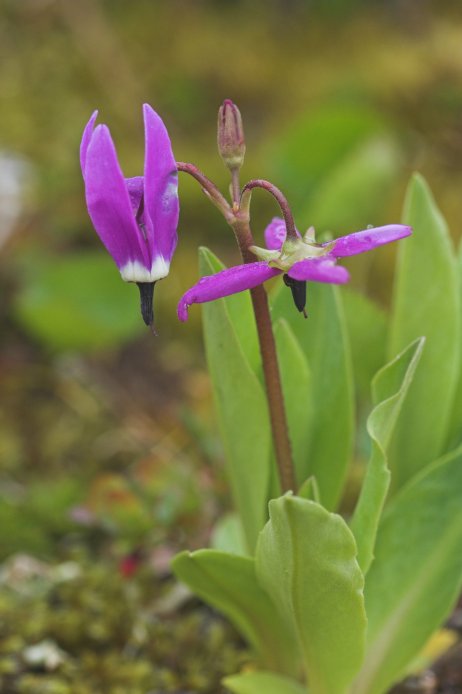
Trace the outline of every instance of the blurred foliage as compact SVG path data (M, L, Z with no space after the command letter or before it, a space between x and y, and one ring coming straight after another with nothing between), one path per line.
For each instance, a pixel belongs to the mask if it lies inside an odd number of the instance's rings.
M248 153L242 177L271 179L287 193L301 231L313 223L320 237L399 220L406 179L415 167L425 173L452 229L459 236L462 178L462 17L459 0L373 0L198 0L135 0L3 0L0 11L0 204L9 214L0 214L0 324L0 495L1 559L23 551L58 566L70 557L81 573L66 582L47 579L37 597L0 585L0 677L5 691L62 693L71 692L218 691L219 675L235 671L244 658L227 626L190 606L176 618L161 619L145 607L167 588L146 557L163 547L169 557L178 547L207 545L212 525L229 504L223 473L222 451L214 428L200 342L200 310L192 309L188 326L177 323L174 308L183 291L197 279L196 247L206 243L229 265L239 260L231 232L192 180L181 176L180 242L169 278L156 287L157 340L146 332L139 316L137 289L123 283L92 228L85 207L77 153L82 130L94 108L111 128L126 176L138 174L143 166L141 104L148 100L167 122L177 159L194 162L225 191L229 182L215 149L215 113L224 97L235 99L243 113ZM394 250L383 249L380 255L348 260L354 289L374 300L345 291L355 371L359 381L359 417L365 417L369 379L382 357L383 312L389 302ZM62 662L55 673L26 662L27 648L49 639ZM271 198L256 191L251 204L256 238L277 211ZM124 583L117 570L119 560L143 556L140 583ZM26 170L19 190L3 189L16 160ZM181 652L188 674L179 675L170 653ZM367 440L357 442L358 458L367 456ZM142 645L131 639L141 627Z
M127 176L139 173L142 161L141 102L150 101L167 121L178 159L194 161L224 188L227 176L215 151L215 113L226 95L238 101L244 116L248 152L244 175L271 178L285 190L294 207L299 225L337 234L397 218L408 172L417 166L426 173L449 220L458 222L462 143L460 75L462 68L458 49L462 35L459 3L400 0L388 3L342 0L329 3L300 0L285 2L199 2L138 0L134 3L60 0L5 0L0 15L0 146L30 160L36 170L36 185L27 203L23 233L10 242L8 257L13 266L28 247L36 248L38 228L41 247L62 257L85 245L106 257L86 215L77 158L80 133L91 112L98 106L102 121L109 123ZM12 305L24 328L54 348L92 348L131 339L141 332L134 319L123 318L114 276L101 270L100 288L83 311L76 311L77 292L72 272L61 282L60 311L74 318L71 330L62 317L63 336L51 334L58 307L42 299L44 275L38 270L20 278L22 299ZM181 241L169 280L160 299L171 333L184 339L187 332L172 321L176 300L197 275L191 258L198 243L207 243L226 260L237 260L231 235L212 207L204 203L195 183L182 177ZM272 201L257 193L253 204L256 236L275 211ZM97 337L92 327L97 314L98 295L105 298L104 333ZM374 292L369 264L355 282Z
M388 3L341 0L325 4L304 0L205 2L138 0L134 3L60 0L6 0L0 12L0 147L30 159L36 171L36 187L26 206L22 234L17 234L3 254L13 266L27 249L70 255L84 244L106 257L86 215L77 158L80 133L91 112L98 106L101 119L110 124L127 176L140 172L142 157L141 102L150 101L167 121L178 159L194 161L225 189L227 178L215 151L215 114L220 101L227 96L237 100L244 115L248 153L244 176L273 178L293 202L300 227L315 224L320 233L329 230L335 234L398 218L405 181L415 166L427 174L450 223L459 219L460 158L462 153L462 93L459 87L462 65L458 48L462 35L459 3L400 0ZM195 183L182 177L181 243L171 272L169 299L158 298L171 314L176 300L197 275L190 258L197 243L206 243L227 260L237 259L231 235L212 207L204 203ZM74 292L62 282L62 311L76 314L71 331L63 318L63 336L51 335L21 300L17 304L22 324L34 335L57 348L84 348L82 335L95 315L92 302L87 301L87 316L76 310ZM44 270L19 279L27 297L51 290ZM272 201L255 194L254 213L256 235L275 211ZM118 328L100 344L119 344L135 335L123 316ZM389 293L376 287L368 265L357 282L383 299ZM107 280L101 284L114 299L105 301L107 314L116 317L120 298ZM174 336L189 334L167 317Z
M59 260L55 257L34 255L34 260L30 259L27 278L18 294L15 310L19 321L28 328L46 345L59 349L91 350L95 348L102 349L140 334L143 329L134 298L120 279L119 273L102 253L79 252ZM132 294L136 295L137 289L133 287Z

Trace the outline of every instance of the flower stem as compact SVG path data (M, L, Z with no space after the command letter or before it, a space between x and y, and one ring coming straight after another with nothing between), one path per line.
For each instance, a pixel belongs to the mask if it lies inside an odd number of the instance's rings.
M234 168L231 172L231 180L232 178L231 186L231 190L233 203L233 207L235 210L239 209L240 197L241 197L240 188L240 177L238 168Z
M194 165L190 163L180 162L176 162L177 170L188 174L194 178L201 186L203 191L213 203L222 213L230 225L234 219L234 214L233 210L225 198L214 183L209 179Z
M285 223L288 238L297 238L298 236L295 226L293 215L288 202L282 191L269 181L262 179L253 179L246 184L242 190L241 197L248 191L258 187L263 189L270 193L277 201L281 210Z
M261 285L250 290L258 334L264 374L276 459L278 467L281 490L284 493L290 490L295 491L295 477L285 409L284 399L282 391L279 367L266 290ZM244 263L254 262L255 258L248 248L254 244L247 212L242 211L236 213L235 220L231 225L235 234Z
M275 342L272 327L267 295L262 285L250 290L260 347L276 458L282 492L295 491L295 477L286 415ZM255 258L248 248L254 244L249 221L250 190L255 187L265 188L278 200L285 220L288 234L296 236L294 221L287 201L279 189L268 182L261 179L250 181L243 189L239 196L239 173L232 175L232 189L233 207L231 207L219 190L197 167L189 163L177 162L177 169L190 175L199 183L206 194L221 212L234 231L244 263L254 262Z

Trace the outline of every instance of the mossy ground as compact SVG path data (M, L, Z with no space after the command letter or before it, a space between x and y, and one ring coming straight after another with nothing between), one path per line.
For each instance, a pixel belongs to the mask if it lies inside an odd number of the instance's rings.
M228 623L180 587L170 573L169 562L176 551L206 545L213 524L227 504L221 452L214 434L205 434L198 424L202 408L205 422L210 411L208 386L201 370L163 365L162 347L153 355L151 337L147 337L111 359L70 357L61 362L24 343L3 360L1 395L0 442L4 463L0 479L0 687L2 694L101 694L222 693L221 678L253 662L251 653ZM7 335L10 343L17 344L15 331ZM208 463L213 455L214 469Z
M176 692L218 693L224 691L219 683L224 675L234 673L251 660L251 655L230 626L216 614L181 592L171 578L157 578L151 568L140 566L134 575L124 577L122 567L107 559L92 559L81 555L55 566L40 563L26 556L14 558L4 565L0 594L0 691L7 694L138 694Z

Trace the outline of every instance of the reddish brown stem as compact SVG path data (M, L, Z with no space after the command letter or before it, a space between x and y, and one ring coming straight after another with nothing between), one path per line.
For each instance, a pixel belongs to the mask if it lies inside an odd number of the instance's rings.
M295 478L290 444L276 348L272 327L266 291L261 285L251 290L251 296L256 323L265 380L275 453L282 492L291 490L295 491ZM232 176L232 187L233 207L231 207L219 190L197 167L189 163L177 162L178 170L187 173L197 180L206 194L219 209L233 229L244 261L246 263L254 262L255 258L249 250L254 243L249 223L248 208L249 199L243 201L239 193L239 179L238 172ZM242 193L255 187L262 187L272 193L279 203L285 219L288 235L296 235L293 219L287 201L279 190L267 181L255 180L245 186ZM243 204L239 210L240 197Z
M276 460L278 466L281 489L283 493L290 490L295 491L295 479L291 448L288 433L288 428L276 348L272 327L267 295L262 285L250 290L255 317L264 373ZM233 227L243 260L247 263L256 261L253 255L248 249L254 243L247 215L237 213Z
M234 215L233 210L225 198L214 183L209 179L194 165L190 163L180 162L176 162L177 169L190 175L199 183L206 194L211 200L220 210L230 225L234 219Z
M298 237L293 216L288 202L282 191L269 181L262 179L253 179L245 185L242 191L241 196L246 192L258 187L263 189L270 193L277 201L281 210L285 222L288 238L296 238Z

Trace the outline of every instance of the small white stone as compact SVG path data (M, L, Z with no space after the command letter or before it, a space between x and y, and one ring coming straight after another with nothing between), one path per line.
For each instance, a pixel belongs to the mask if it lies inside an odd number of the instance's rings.
M52 640L46 639L34 645L26 647L22 653L24 661L29 665L33 667L43 667L48 671L56 670L68 657L66 653L58 647L58 645Z

